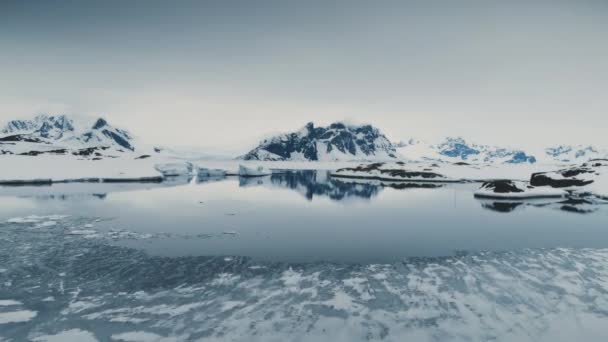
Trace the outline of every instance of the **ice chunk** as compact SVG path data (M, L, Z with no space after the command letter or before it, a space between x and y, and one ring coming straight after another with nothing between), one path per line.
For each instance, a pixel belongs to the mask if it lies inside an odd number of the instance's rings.
M90 332L78 329L73 329L69 330L62 331L57 334L53 335L44 335L33 338L30 340L37 342L77 342L96 342L98 341L92 333Z
M13 300L0 300L0 306L7 306L20 305L23 303Z
M39 223L43 221L47 221L48 222L61 220L69 216L67 215L49 215L45 216L29 215L30 216L10 218L5 222L10 223L17 223L21 224L32 223ZM52 225L54 224L45 223L48 225Z
M272 172L268 169L263 166L247 166L240 164L239 167L239 175L245 177L256 177L270 175Z
M28 310L18 310L20 311L4 312L0 313L0 324L16 323L29 321L37 316L37 312Z
M84 229L82 230L72 230L67 233L69 235L89 235L98 233L94 230L90 229Z
M183 162L179 163L172 163L156 164L155 169L160 172L163 176L170 177L188 175L192 174L193 170L193 165L188 162Z
M42 228L54 226L58 223L55 221L43 221L45 222L41 222L35 225L34 228Z

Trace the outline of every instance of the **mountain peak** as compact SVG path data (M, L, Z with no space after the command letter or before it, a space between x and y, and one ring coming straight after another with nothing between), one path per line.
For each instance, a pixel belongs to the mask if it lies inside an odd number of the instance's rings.
M257 147L242 157L247 160L311 160L318 161L388 159L396 158L396 152L394 147L386 137L378 130L370 125L348 125L342 122L335 122L325 127L320 126L316 127L313 122L309 122L300 131L279 135L264 141Z
M98 118L92 128L93 129L99 129L103 127L108 125L107 121L103 118Z
M32 119L20 120L10 120L0 131L0 136L21 136L23 141L38 141L49 144L58 144L83 147L100 146L123 148L133 151L134 148L131 142L132 139L128 132L111 126L105 118L96 118L91 126L91 120L77 121L65 114L57 115L39 114Z

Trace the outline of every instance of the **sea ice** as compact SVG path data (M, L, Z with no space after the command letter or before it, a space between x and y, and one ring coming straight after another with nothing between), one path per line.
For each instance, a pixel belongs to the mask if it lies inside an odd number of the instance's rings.
M4 312L0 312L0 324L16 323L29 321L37 316L37 312L28 310L18 310L20 311Z
M72 330L67 330L51 335L44 335L38 336L31 338L32 341L37 342L98 342L94 335L90 332L78 329L70 329Z

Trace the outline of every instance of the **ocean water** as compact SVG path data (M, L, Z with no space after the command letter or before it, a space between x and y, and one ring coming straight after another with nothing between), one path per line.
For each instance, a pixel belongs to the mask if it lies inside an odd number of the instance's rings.
M556 199L527 202L479 201L471 193L479 184L417 184L366 182L332 179L325 172L299 171L259 178L179 179L163 184L64 184L45 187L0 187L0 341L447 341L605 341L608 337L608 208L602 203L573 203Z

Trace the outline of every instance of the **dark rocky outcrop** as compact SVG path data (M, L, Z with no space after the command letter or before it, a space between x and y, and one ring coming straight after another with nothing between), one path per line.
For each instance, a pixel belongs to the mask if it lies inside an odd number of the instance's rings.
M481 188L491 190L495 193L502 193L500 194L509 193L521 193L525 191L517 187L512 181L508 180L496 180L494 181L489 181L482 184Z
M446 177L438 173L426 171L410 171L402 169L382 168L387 164L383 163L374 163L370 164L366 164L351 168L341 168L331 175L335 177L352 178L364 178L384 180L395 180L395 178L400 178L404 180L418 179L422 178L426 180L430 180L441 181L446 180ZM352 172L361 173L361 175L355 176L351 174Z
M284 160L303 159L311 161L322 160L324 156L337 151L347 158L358 159L372 158L378 156L390 158L396 158L396 150L390 141L377 129L370 125L356 126L346 125L342 123L334 123L326 127L316 127L311 121L303 129L297 132L281 135L265 140L257 147L241 157L246 160Z
M34 136L27 134L15 134L17 135L13 135L2 137L0 138L0 142L22 142L41 143L46 143L46 142Z
M571 170L558 171L557 173L567 178L552 178L550 173L543 172L539 173L535 173L531 175L530 184L533 186L550 186L556 188L560 188L576 186L584 186L593 183L593 180L576 179L575 176L583 173L594 172L589 170L581 169L569 169Z

